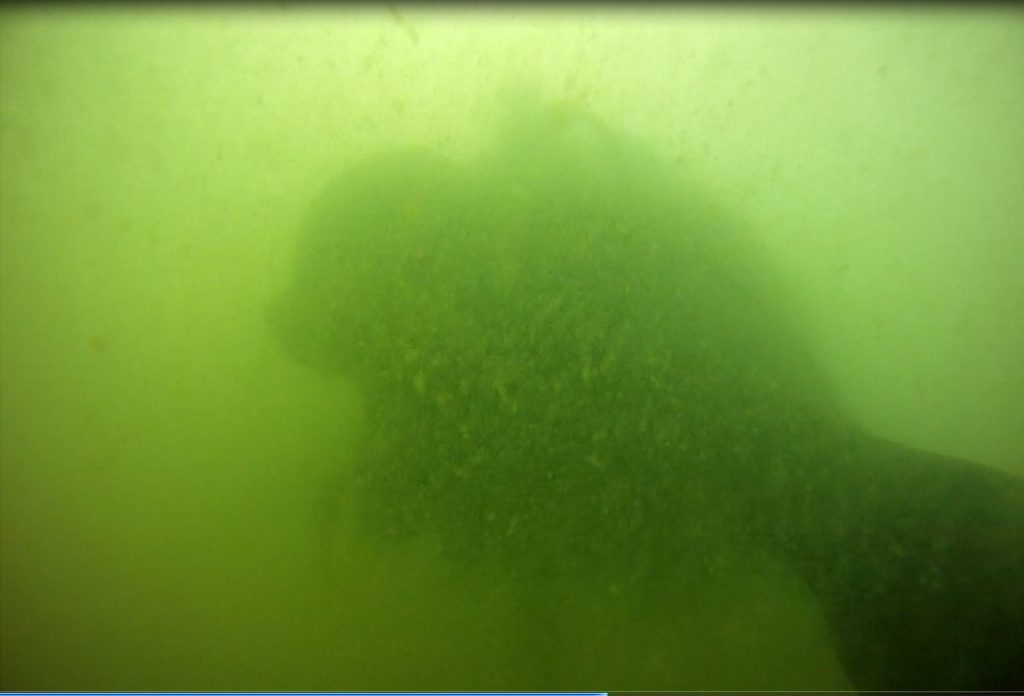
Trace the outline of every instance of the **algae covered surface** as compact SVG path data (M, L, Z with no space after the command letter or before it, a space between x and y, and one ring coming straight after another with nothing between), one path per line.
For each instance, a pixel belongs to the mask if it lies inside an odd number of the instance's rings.
M467 164L415 149L384 154L338 177L320 198L301 243L293 283L276 308L276 319L297 357L316 367L341 371L364 385L369 442L359 469L377 509L365 524L383 537L419 530L436 531L458 556L495 553L538 574L612 574L607 583L621 588L640 576L673 584L693 535L756 526L758 477L765 476L779 444L827 436L827 388L788 321L770 270L753 264L742 236L727 218L675 179L655 156L582 111L532 105L511 110L497 145ZM722 549L701 549L703 564Z

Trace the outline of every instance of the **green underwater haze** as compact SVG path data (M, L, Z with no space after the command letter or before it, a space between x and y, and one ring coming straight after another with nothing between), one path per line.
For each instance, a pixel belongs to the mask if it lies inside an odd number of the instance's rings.
M0 9L0 686L5 689L603 689L852 689L822 604L799 573L757 543L775 484L745 438L753 425L786 442L786 453L846 440L834 417L887 440L973 462L1019 482L1024 466L1024 14L1012 7L770 8L678 6L489 7L72 8L42 5ZM924 477L920 495L936 510L958 501ZM696 367L677 394L671 354ZM995 537L967 541L1003 553Z

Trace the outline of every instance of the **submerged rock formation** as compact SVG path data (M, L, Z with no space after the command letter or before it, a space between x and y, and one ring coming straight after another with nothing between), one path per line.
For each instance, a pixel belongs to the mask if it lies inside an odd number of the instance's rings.
M778 278L752 241L691 184L686 184L641 144L574 108L557 107L512 109L493 147L467 162L455 162L423 149L396 150L351 167L328 185L312 209L297 255L293 283L274 308L274 327L296 358L318 369L343 372L363 388L367 413L358 466L360 517L367 533L393 539L425 531L437 535L452 560L496 560L524 584L584 576L654 603L693 582L708 581L727 556L758 548L790 563L819 599L852 684L861 689L1011 688L1024 686L1024 482L985 467L878 441L847 419L790 317Z

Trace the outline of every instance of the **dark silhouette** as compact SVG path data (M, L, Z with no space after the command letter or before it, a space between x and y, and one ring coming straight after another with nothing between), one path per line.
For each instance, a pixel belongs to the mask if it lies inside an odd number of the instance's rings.
M494 148L463 164L417 149L387 153L353 167L329 185L314 207L298 252L293 284L273 310L275 328L296 357L319 369L344 372L365 388L367 416L358 472L360 514L366 533L396 539L423 529L437 534L454 560L497 559L526 587L594 578L636 597L638 612L667 606L686 583L711 580L729 554L769 553L794 567L819 600L847 675L858 689L1005 689L1024 687L1024 481L994 469L881 441L847 419L786 310L786 288L752 242L697 190L631 139L572 107L512 108Z

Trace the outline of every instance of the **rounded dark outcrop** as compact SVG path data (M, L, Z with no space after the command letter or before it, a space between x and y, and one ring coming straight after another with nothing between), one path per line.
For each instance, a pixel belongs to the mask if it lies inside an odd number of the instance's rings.
M450 557L461 562L487 558L527 584L581 576L600 581L655 605L755 547L789 561L819 597L850 678L858 688L984 688L1019 686L1022 642L1024 591L994 576L1024 580L1024 562L979 555L971 550L993 538L1006 553L1024 539L1021 481L983 467L876 441L847 420L788 312L783 284L750 238L690 182L686 182L642 145L574 107L512 108L492 147L462 163L422 149L396 150L352 166L326 187L311 211L298 249L293 283L274 308L275 329L294 356L311 366L346 374L362 387L368 412L357 466L359 518L367 534L396 539L423 532L435 534ZM951 480L971 499L958 508L956 528L940 521ZM944 546L928 538L935 528L950 537Z

